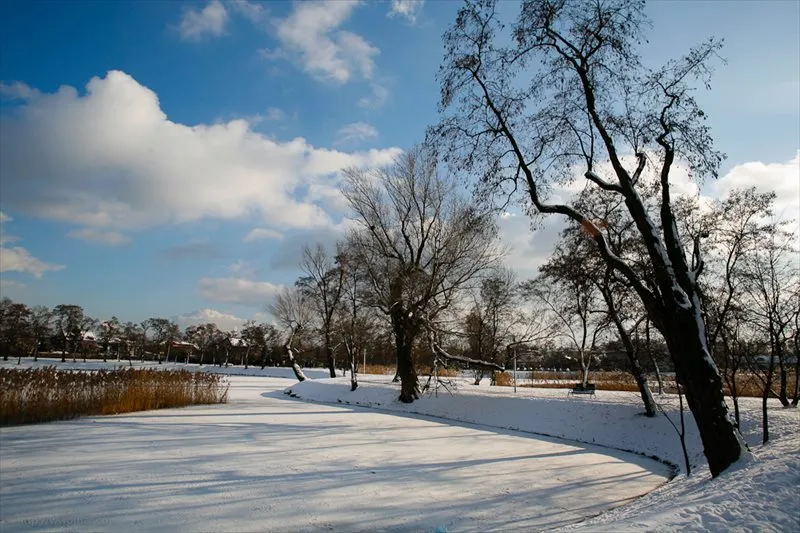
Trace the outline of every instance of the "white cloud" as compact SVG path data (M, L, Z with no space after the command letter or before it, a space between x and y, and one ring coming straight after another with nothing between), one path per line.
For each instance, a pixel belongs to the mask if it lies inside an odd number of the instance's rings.
M19 240L18 237L7 234L4 230L4 223L9 222L13 220L13 218L0 211L0 245L11 243Z
M732 188L754 187L761 192L775 191L776 195L775 206L775 216L779 219L793 219L796 223L800 218L800 149L791 160L783 163L776 163L750 162L735 166L724 176L713 183L712 188L714 195L721 198L727 196Z
M57 271L63 269L64 265L51 264L42 261L31 255L25 248L19 247L2 247L0 250L0 272L4 272L15 271L30 274L37 278L41 278L44 273L48 271Z
M224 5L218 0L212 0L200 11L193 9L187 9L184 13L179 25L178 30L182 39L197 41L207 36L218 37L224 33L225 27L228 20L228 14Z
M266 121L271 122L283 121L286 117L285 113L280 109L271 107L264 113L258 113L242 117L249 125L253 126Z
M263 228L254 228L244 237L243 242L252 242L260 240L271 239L275 239L279 240L283 238L283 235L279 232L271 229Z
M270 121L278 121L283 120L287 117L282 109L272 107L268 109L264 119Z
M25 284L14 280L0 279L0 287L3 291L12 290L21 290L26 288Z
M531 218L523 214L509 213L498 220L501 241L508 249L508 254L504 261L505 265L514 270L517 274L520 280L532 278L538 274L538 269L547 259L551 253L562 229L567 225L566 218L556 215L547 216L542 219L539 227L534 231L531 227Z
M268 14L268 10L263 3L255 2L251 2L247 0L230 0L230 3L232 10L242 15L253 23L257 24L265 21Z
M63 269L65 265L61 265L46 263L31 255L29 251L22 247L8 247L4 245L19 241L18 237L7 234L4 229L5 224L13 220L10 216L0 211L0 272L6 272L15 271L30 274L37 278L41 278L44 273L48 271L55 271ZM9 281L7 285L10 287L15 283ZM18 288L25 287L20 283Z
M30 100L39 96L40 92L24 83L17 81L10 84L0 82L0 97L13 100Z
M388 101L389 95L389 90L383 85L376 83L371 83L370 86L372 92L370 96L361 97L358 102L359 107L367 109L376 109L382 107Z
M725 175L701 190L691 178L687 166L682 163L675 164L669 180L673 195L699 196L701 205L709 205L713 198L721 199L727 196L733 188L755 187L761 192L775 191L776 195L775 208L776 219L793 220L796 229L800 220L800 150L794 158L784 163L749 162L735 166ZM554 215L543 216L541 226L535 232L530 229L530 217L515 213L504 213L498 221L502 242L511 249L506 259L507 265L517 271L521 279L535 276L537 269L551 253L559 237L559 233L567 224L565 217ZM585 179L579 178L565 187L555 187L547 201L568 201L587 184ZM601 176L610 178L613 174L608 163L598 164L596 170ZM627 156L622 161L630 168L635 165L634 158ZM646 179L657 179L651 167Z
M101 244L112 246L118 246L126 244L130 242L130 240L119 232L109 231L101 231L89 228L83 228L85 229L69 231L68 236L71 238Z
M259 214L265 223L278 228L310 228L330 226L334 223L322 207L296 196L313 184L335 185L339 171L348 166L383 165L401 152L398 148L352 153L316 148L301 138L280 142L253 131L245 120L232 120L227 123L189 126L170 121L161 109L156 94L123 72L111 71L103 78L94 77L88 84L85 96L68 86L19 106L13 117L3 117L0 126L0 197L21 211L99 231L120 231L208 219L232 219Z
M424 0L392 0L391 9L387 15L387 16L392 17L398 16L406 19L409 23L414 24L424 5Z
M282 286L264 281L256 281L248 279L228 277L230 278L201 278L198 283L198 289L201 295L209 301L241 304L255 306L264 306L270 303Z
M277 21L277 36L281 44L281 49L277 54L297 61L303 69L311 75L321 80L337 84L344 84L354 78L371 79L374 71L374 56L379 54L379 49L371 45L359 35L337 28L347 20L359 2L350 0L327 0L315 2L297 2L289 16L285 19Z
M336 132L334 145L338 145L357 144L365 140L377 137L379 132L371 125L363 122L356 122L345 125Z
M239 329L246 320L231 314L224 313L214 309L207 308L176 316L175 320L182 329L192 325L211 323L216 324L218 328L224 331L231 331Z

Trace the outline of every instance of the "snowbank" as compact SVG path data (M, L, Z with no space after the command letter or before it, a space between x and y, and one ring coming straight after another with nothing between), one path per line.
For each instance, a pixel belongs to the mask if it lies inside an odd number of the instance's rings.
M702 453L702 447L691 413L686 412L687 444L693 468L692 477L681 475L663 487L632 503L572 527L594 531L650 530L667 531L699 530L710 531L800 531L800 500L796 492L800 482L800 417L797 409L782 409L773 404L770 417L772 441L764 446L760 445L760 399L742 399L742 431L754 453L755 459L744 460L717 479L711 480ZM427 395L410 405L397 402L397 386L370 376L371 382L362 382L355 392L349 391L349 380L341 378L311 380L293 385L285 392L304 400L365 406L400 413L412 413L574 440L642 454L670 463L679 472L683 470L683 458L677 434L663 414L653 419L644 416L636 393L598 391L594 398L568 396L566 389L527 389L515 395L511 389L496 387L489 390L462 384L450 393L440 390L437 396ZM679 426L679 414L676 397L662 396L656 399L671 419Z

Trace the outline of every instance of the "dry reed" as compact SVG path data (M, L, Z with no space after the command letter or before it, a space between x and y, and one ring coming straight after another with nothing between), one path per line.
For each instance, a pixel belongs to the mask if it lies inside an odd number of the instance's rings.
M227 399L227 387L221 376L206 373L181 370L162 371L150 369L134 369L86 371L60 371L53 367L31 369L12 369L0 368L0 426L65 419L90 415L103 415L202 404L224 403Z

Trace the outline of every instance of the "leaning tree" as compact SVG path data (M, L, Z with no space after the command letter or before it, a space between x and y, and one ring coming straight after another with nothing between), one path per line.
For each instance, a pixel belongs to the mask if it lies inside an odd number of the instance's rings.
M747 448L727 413L719 372L709 352L697 281L704 262L687 259L673 212L671 183L676 165L683 164L699 179L716 176L723 157L715 148L703 114L692 94L695 81L707 84L720 44L712 39L690 50L686 56L653 70L643 65L638 50L649 26L641 0L525 0L509 37L497 14L495 1L467 2L445 34L445 56L440 72L443 121L430 133L443 142L450 165L479 177L489 197L524 190L524 204L534 213L563 215L586 229L607 265L626 280L641 300L651 320L664 337L699 430L712 476L717 476L744 453ZM561 196L551 194L554 187L582 178L588 187L597 187L620 197L632 218L654 276L652 285L627 260L611 251L602 225ZM640 193L644 174L653 172L659 188L657 205L649 207Z
M395 342L398 375L401 381L400 401L410 403L419 397L419 386L412 351L415 342L426 327L430 326L440 313L449 308L458 294L480 275L495 266L501 254L496 242L497 228L491 213L477 210L475 205L461 195L453 178L440 171L435 153L421 146L399 156L391 166L385 168L365 169L351 168L347 170L344 194L355 216L356 228L349 235L347 245L356 262L364 271L372 288L371 304L389 317Z

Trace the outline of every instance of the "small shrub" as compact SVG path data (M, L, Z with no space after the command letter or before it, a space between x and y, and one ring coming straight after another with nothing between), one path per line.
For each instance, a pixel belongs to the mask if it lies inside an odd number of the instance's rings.
M58 371L54 366L45 368L17 369L0 368L0 425L22 424L72 418L80 416L115 414L137 411L201 404L223 403L227 401L227 387L221 376L202 372L192 372L181 370L134 369L87 371Z

